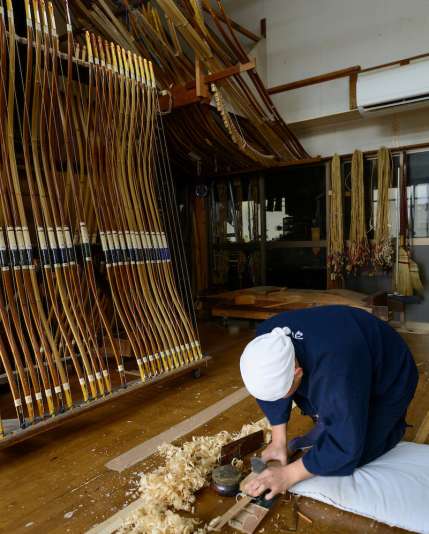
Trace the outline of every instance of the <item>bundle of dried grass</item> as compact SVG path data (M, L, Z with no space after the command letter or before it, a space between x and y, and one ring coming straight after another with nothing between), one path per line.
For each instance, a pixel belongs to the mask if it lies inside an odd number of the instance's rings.
M329 252L328 261L331 281L343 278L343 272L345 260L344 247L343 220L343 203L342 192L341 169L341 164L339 155L335 153L331 163L331 178L330 201L329 241Z
M176 512L181 511L192 512L195 499L195 493L208 483L208 477L218 461L222 446L231 441L250 434L259 430L268 430L268 423L265 418L253 424L245 425L237 435L224 431L212 436L206 436L196 437L180 446L165 444L159 448L159 452L165 459L165 464L150 473L141 475L140 488L142 507L127 520L121 530L122 533L143 534L186 534L195 533L202 534L208 531L206 526L198 527L200 523L197 519L184 517ZM267 431L267 441L271 438Z
M391 165L391 158L388 149L384 147L379 149L377 158L378 166L378 190L377 217L375 229L375 239L373 259L374 267L383 270L388 270L392 267L394 256L394 252L390 235L389 222L389 188L391 185L392 174Z
M355 150L352 157L351 184L351 219L349 239L350 243L348 251L348 259L347 270L353 272L362 267L369 261L369 246L367 234L365 211L364 169L363 153L359 150Z

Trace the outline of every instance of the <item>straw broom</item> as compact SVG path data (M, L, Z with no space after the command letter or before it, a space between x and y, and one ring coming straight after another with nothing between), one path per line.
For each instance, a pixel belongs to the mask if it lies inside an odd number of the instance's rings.
M406 200L403 189L404 181L401 170L399 166L398 171L397 196L396 202L397 218L397 250L395 268L395 292L403 296L413 296L413 291L410 273L409 258L408 254L404 247L405 237L405 229L407 214L406 212L405 201Z
M410 257L409 259L410 271L411 283L414 290L418 295L422 295L424 292L424 287L421 280L419 270L418 264Z
M410 266L410 260L409 255L407 251L403 245L403 236L400 236L400 240L401 244L399 248L395 271L395 291L401 295L406 296L413 296L413 287L411 279Z
M396 285L396 292L404 296L412 296L414 292L423 293L423 286L420 279L418 266L411 258L411 254L409 248L405 246L405 236L407 235L408 221L406 178L401 173L401 169L398 169L398 228L400 228L399 247L397 256L395 277Z
M410 279L412 288L415 293L419 295L424 295L424 288L420 276L418 264L412 259L411 254L411 248L409 245L407 248L409 265ZM408 211L407 206L406 183L404 179L404 203L405 201L404 215L406 218L406 223L408 223ZM410 243L410 233L408 230L408 243Z

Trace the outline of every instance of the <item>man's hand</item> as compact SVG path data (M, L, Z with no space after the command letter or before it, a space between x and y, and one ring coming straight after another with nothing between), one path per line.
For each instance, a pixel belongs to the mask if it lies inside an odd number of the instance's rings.
M286 444L282 444L278 445L272 441L262 453L261 457L265 463L271 460L276 460L280 462L283 467L287 464L287 451Z
M264 497L268 500L280 493L285 493L290 486L288 475L287 466L268 467L260 474L246 485L244 489L247 494L253 497L257 497L267 490L272 490Z
M244 487L245 493L253 497L257 497L269 489L270 491L265 498L269 500L279 493L285 493L290 487L299 482L314 476L305 467L301 459L285 466L274 466L266 469Z

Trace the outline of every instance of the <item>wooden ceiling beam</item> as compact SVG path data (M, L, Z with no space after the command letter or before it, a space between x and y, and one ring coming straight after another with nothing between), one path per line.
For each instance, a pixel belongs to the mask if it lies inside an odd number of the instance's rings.
M222 80L231 76L239 74L256 68L256 62L254 58L250 61L245 63L240 63L227 68L217 72L205 76L205 83L213 83Z
M175 109L202 102L210 102L210 97L198 96L196 88L188 89L182 87L178 87L168 91L170 92L163 91L159 99L160 108L162 112L167 112Z
M227 18L232 28L246 37L251 40L257 43L261 40L261 36L258 35L246 28L230 18ZM214 10L218 19L225 24L227 24L227 21L222 13ZM202 9L209 14L209 10L203 4Z
M210 102L209 89L210 84L247 71L256 68L256 61L253 59L247 63L234 65L211 74L204 75L201 70L200 62L196 61L196 79L183 86L174 86L169 90L167 94L163 94L160 98L160 107L163 112L200 102Z

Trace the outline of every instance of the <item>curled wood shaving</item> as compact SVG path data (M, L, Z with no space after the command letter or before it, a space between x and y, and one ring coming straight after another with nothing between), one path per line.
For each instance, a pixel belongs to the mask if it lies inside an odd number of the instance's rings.
M231 465L240 471L242 470L243 466L243 460L237 458L233 458L231 462Z
M203 487L208 484L208 476L218 462L222 446L230 442L262 429L266 431L266 441L270 441L270 434L267 419L262 419L256 423L244 425L239 433L235 434L223 431L213 436L198 436L180 446L175 446L171 444L162 444L158 451L165 460L165 464L151 472L142 474L140 484L140 492L143 503L141 508L127 519L120 531L123 534L203 534L209 531L209 525L199 527L200 521L194 518L184 517L177 513L178 511L192 512L195 499L195 493Z

